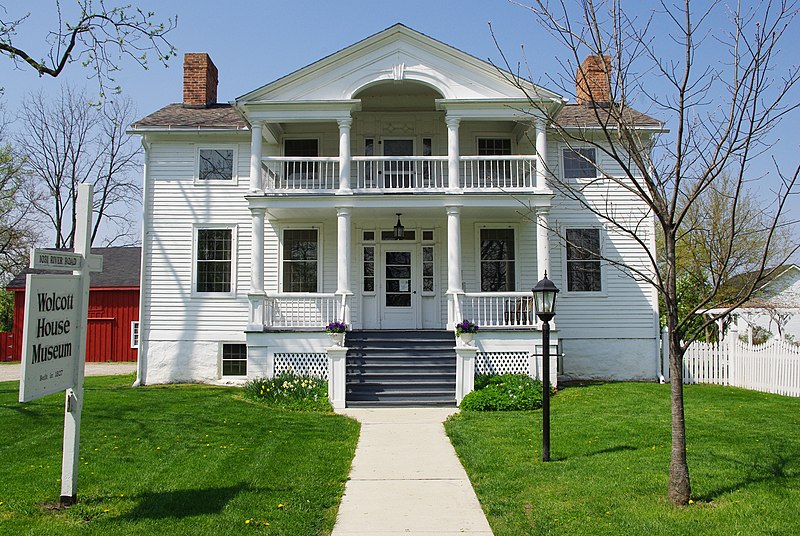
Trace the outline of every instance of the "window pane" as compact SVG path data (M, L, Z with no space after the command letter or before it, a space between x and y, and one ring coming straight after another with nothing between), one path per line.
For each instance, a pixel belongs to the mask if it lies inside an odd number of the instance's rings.
M234 150L199 149L199 180L232 180L233 158Z
M232 375L237 376L245 376L247 373L247 348L245 344L223 344L222 351L222 376L228 376Z
M478 156L511 155L511 140L507 138L501 138L497 139L493 138L478 138Z
M563 149L564 178L593 178L597 176L595 152L595 148L579 148L577 149Z
M314 229L286 229L283 234L284 241L283 258L283 292L318 292L318 231Z
M288 139L284 141L284 155L288 157L314 157L318 156L318 140L314 139Z
M511 291L515 289L514 229L481 229L480 233L481 241L480 247L481 255L481 291L490 292Z
M231 280L232 264L231 260L232 238L232 231L228 229L199 229L197 234L198 240L197 245L196 292L219 292L226 293L231 291Z
M601 253L599 229L567 229L566 235L567 241L567 286L569 291L584 292L596 292L602 290L601 266L599 257Z

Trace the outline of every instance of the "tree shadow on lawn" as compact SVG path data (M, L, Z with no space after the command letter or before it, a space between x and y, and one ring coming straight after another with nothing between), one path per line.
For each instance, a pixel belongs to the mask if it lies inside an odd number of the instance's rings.
M612 454L620 452L635 451L639 449L630 445L617 445L590 452L582 452L569 454L553 453L551 456L551 461L565 461L580 458L588 458L608 454Z
M773 451L770 455L761 457L757 459L741 460L723 456L717 456L721 460L725 460L731 465L740 467L744 477L732 484L714 489L696 498L708 502L751 485L765 483L772 481L776 483L786 479L797 479L800 475L800 471L795 467L789 467L800 462L800 452L796 451L792 453L779 452Z
M147 492L129 497L137 503L134 509L121 517L128 520L149 519L182 518L222 512L225 506L241 492L264 491L254 488L245 482L233 486L202 489L187 489L158 492ZM97 500L101 502L106 499L98 498Z

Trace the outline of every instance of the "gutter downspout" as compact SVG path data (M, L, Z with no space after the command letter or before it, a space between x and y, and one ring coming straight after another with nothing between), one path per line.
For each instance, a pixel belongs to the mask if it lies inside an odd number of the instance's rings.
M140 288L139 309L139 346L137 354L137 377L132 387L143 386L146 371L147 339L145 325L141 320L145 317L146 293L145 285L146 261L148 257L148 220L147 216L149 203L149 161L151 145L142 135L142 145L144 149L143 176L142 193L143 191L142 208L141 249L139 290Z

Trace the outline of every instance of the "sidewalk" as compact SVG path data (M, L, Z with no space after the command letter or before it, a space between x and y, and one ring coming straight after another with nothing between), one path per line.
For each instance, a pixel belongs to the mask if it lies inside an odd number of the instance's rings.
M85 376L119 375L133 373L136 371L136 362L116 362L112 363L86 363L85 368ZM21 368L19 363L9 363L5 364L0 364L0 381L18 381L20 376L20 370Z
M492 532L469 481L444 431L442 422L457 409L453 408L375 408L371 409L346 409L339 412L357 419L362 424L361 433L351 471L332 536L371 535L460 535L467 534L489 536Z

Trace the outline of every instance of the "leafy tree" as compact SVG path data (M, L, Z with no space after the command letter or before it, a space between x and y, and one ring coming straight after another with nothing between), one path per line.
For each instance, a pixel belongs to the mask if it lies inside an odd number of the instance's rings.
M46 52L22 49L16 46L16 38L30 16L30 12L10 19L0 18L0 53L6 54L19 68L30 67L42 76L58 77L70 63L78 62L91 69L99 85L101 99L109 89L118 90L114 85L114 73L119 70L122 59L127 57L147 70L149 63L148 52L155 53L158 61L164 64L175 54L175 48L167 39L167 34L177 26L177 16L164 22L156 21L155 14L128 5L109 7L105 0L76 0L77 14L64 15L61 0L55 0L54 7L58 16L59 26L50 31L46 41L49 48ZM7 13L4 4L0 4L0 12ZM47 9L42 5L38 9Z
M792 33L797 10L794 1L757 1L730 5L722 3L662 2L645 17L638 17L619 0L534 0L527 6L541 26L565 46L565 54L558 56L565 70L559 87L565 95L575 94L574 81L596 76L608 89L608 95L592 95L585 111L592 117L590 129L562 122L545 108L540 109L561 141L573 147L593 147L597 153L598 178L585 184L553 177L551 185L570 201L592 214L615 235L628 237L650 261L645 269L609 252L605 262L657 288L662 296L669 333L672 444L669 471L668 495L673 504L686 505L692 496L687 460L682 377L684 354L689 343L721 315L696 322L696 314L716 301L724 278L736 268L735 244L741 238L742 206L746 201L745 185L762 183L766 177L749 177L753 161L770 149L774 125L800 106L795 95L800 79L800 68L783 66L782 39ZM683 307L679 288L680 244L689 223L715 217L703 203L705 193L721 186L727 175L732 186L728 212L713 224L720 226L706 284L694 287L700 294L689 307ZM800 166L787 171L776 164L771 186L760 190L773 195L772 203L762 208L761 247L750 260L757 274L729 310L741 304L770 274L767 267L790 195L796 193ZM645 209L636 214L620 210L604 193L611 189L623 192ZM666 122L667 133L641 128L640 117L630 109L633 105ZM652 217L664 240L657 255L641 225ZM588 54L602 58L600 72L587 72L581 64ZM795 243L786 252L797 251Z

